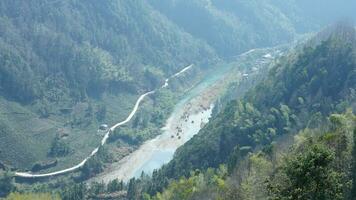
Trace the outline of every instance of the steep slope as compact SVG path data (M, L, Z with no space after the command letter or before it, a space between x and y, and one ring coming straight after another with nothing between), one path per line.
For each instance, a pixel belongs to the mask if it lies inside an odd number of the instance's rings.
M228 57L233 56L253 48L264 46L270 46L282 42L290 41L295 35L294 24L286 17L282 11L265 1L216 1L194 0L156 0L154 1L149 1L154 7L164 14L171 20L195 37L203 40L215 49L221 56Z
M352 154L352 131L355 135L356 83L356 31L353 25L341 23L327 29L278 60L266 78L240 100L232 101L195 136L182 147L177 150L172 161L153 173L152 178L143 174L139 179L131 179L128 185L127 199L182 199L186 200L199 199L266 199L284 199L302 197L306 199L350 199L352 181L355 180L355 158ZM352 191L356 191L354 185Z
M100 136L95 134L98 122L112 123L125 117L139 93L154 88L164 81L165 77L192 63L208 62L206 58L216 59L214 51L207 45L195 39L162 16L143 1L130 1L112 0L101 2L93 0L74 0L54 1L44 0L14 1L6 0L0 2L0 115L1 126L0 162L20 168L30 168L35 162L50 159L47 154L56 138L63 138L74 152L70 151L70 156L77 161L88 154L99 141ZM78 155L75 149L81 149Z
M216 169L210 168L203 171L196 171L188 177L183 177L178 180L171 181L165 190L151 198L154 200L171 200L175 199L186 200L209 199L240 200L257 199L255 200L276 199L313 199L336 200L348 200L355 196L356 189L355 178L356 169L355 156L356 117L349 109L346 113L330 115L328 123L323 123L320 127L313 129L305 129L301 131L294 137L287 137L267 147L249 154L245 158L234 157L239 160L239 164L233 168L227 167L223 165Z
M143 73L144 67L149 65L166 73L175 71L181 66L207 55L214 57L209 48L194 41L192 37L182 32L175 26L160 16L158 12L153 12L146 4L140 1L106 1L102 3L95 1L68 0L64 1L2 1L0 9L2 14L2 31L1 35L2 49L2 93L7 96L23 102L28 102L43 95L43 91L48 84L41 83L45 78L64 82L65 86L78 90L85 94L94 94L102 92L108 82L136 85L133 80Z
M196 169L204 169L208 167L216 167L222 163L226 163L235 149L242 149L239 156L243 156L247 151L269 144L278 137L289 133L293 133L303 128L316 126L333 112L343 112L347 106L355 106L356 70L356 59L355 55L356 45L356 33L353 27L342 27L331 33L327 40L321 42L314 46L306 46L302 49L290 54L279 61L269 74L268 78L251 91L240 101L233 101L227 105L223 111L206 125L198 135L177 151L173 159L167 166L163 168L160 175L171 177L178 177L182 175L189 175L190 171Z
M245 1L226 0L222 1L191 0L156 0L138 1L110 0L102 2L91 0L65 0L61 1L49 0L5 0L0 2L0 122L2 142L0 142L0 162L20 168L30 168L36 162L51 159L52 147L57 147L72 158L64 165L70 165L71 159L80 160L98 143L100 136L93 132L100 123L112 123L123 118L130 109L138 94L159 85L168 75L189 64L194 63L202 69L210 63L215 62L221 57L228 58L255 47L268 46L292 40L296 35L312 30L328 21L317 20L329 14L328 10L312 15L317 8L314 4L304 1L261 0ZM339 5L354 5L345 0L335 3L336 10L346 10ZM79 153L76 149L82 149Z
M161 12L178 25L195 37L204 41L214 48L218 52L220 56L227 57L233 56L253 48L271 46L289 41L299 34L318 30L328 24L333 22L341 17L356 18L351 9L356 5L352 0L330 1L309 1L305 0L301 1L291 0L149 0L150 4Z
M310 0L294 0L292 1L299 9L300 7L300 12L303 12L305 17L312 20L314 24L319 24L321 25L330 23L336 19L341 18L347 19L351 19L356 20L356 15L353 8L356 6L356 2L351 0L328 1L318 0L308 1ZM301 23L303 22L299 21Z

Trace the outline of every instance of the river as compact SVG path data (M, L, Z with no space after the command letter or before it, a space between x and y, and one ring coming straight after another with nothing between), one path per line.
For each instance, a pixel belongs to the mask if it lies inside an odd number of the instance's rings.
M139 177L143 171L144 173L151 175L154 169L157 169L169 162L173 157L175 151L199 132L202 127L208 122L211 116L215 101L221 88L221 80L229 70L229 67L220 68L218 73L212 73L199 84L186 93L184 96L175 106L172 113L162 129L162 134L153 139L147 141L143 144L135 151L118 162L111 164L106 168L104 172L91 179L90 182L94 181L106 183L117 178L126 182L133 177Z

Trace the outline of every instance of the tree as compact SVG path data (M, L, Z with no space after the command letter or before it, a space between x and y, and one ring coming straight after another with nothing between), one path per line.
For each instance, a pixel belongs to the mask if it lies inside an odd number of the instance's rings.
M118 179L116 179L114 180L109 182L107 186L107 192L111 193L114 192L123 190L123 181L120 181L119 183Z
M227 163L228 173L231 174L233 173L233 171L235 168L238 162L241 157L240 152L241 154L239 145L236 145L234 149L229 158Z
M356 128L354 128L353 133L353 142L352 159L352 169L351 173L352 177L352 187L351 192L352 200L356 200Z
M57 138L56 136L52 142L51 147L49 154L51 156L58 157L62 157L68 155L70 152L70 148L66 142L61 139L61 138L57 136Z
M82 173L82 178L89 178L96 174L97 174L103 171L103 164L99 157L97 156L95 156L91 158L86 162L81 171Z
M92 183L88 192L90 193L88 194L94 195L103 194L105 191L105 184L103 182L99 183L100 182L96 182Z
M99 122L103 122L101 121L105 120L107 111L106 105L102 104L104 105L101 105L99 106L97 111L96 114L96 118Z
M4 197L6 196L15 189L15 187L13 181L13 177L7 172L6 172L2 174L0 172L0 197Z
M309 147L306 147L306 150L302 152L298 152L288 157L284 166L282 166L280 171L273 175L269 181L267 187L271 195L270 199L277 200L291 199L296 200L304 200L308 199L317 200L339 200L343 199L343 187L342 180L343 174L338 172L332 168L331 164L335 157L333 152L323 145L319 144L314 144Z
M64 200L81 200L85 199L86 195L86 193L87 189L85 184L83 183L79 183L81 184L76 184L72 186L67 186L69 187L65 188L61 194L61 198Z
M128 186L127 197L130 200L134 200L136 196L137 185L136 182L135 178L134 178L130 179Z
M60 200L60 198L58 194L52 195L53 194L42 193L36 194L38 193L19 194L21 193L12 193L5 199L8 200Z

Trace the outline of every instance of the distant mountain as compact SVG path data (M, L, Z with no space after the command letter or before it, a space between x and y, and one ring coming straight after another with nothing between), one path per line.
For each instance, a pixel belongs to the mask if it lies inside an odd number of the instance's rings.
M296 35L317 30L343 16L353 16L355 20L356 17L351 10L356 3L351 0L331 1L310 1L304 0L300 1L292 0L149 0L150 4L191 35L204 41L214 48L219 55L223 57L233 56L253 48L271 46L292 40Z
M293 22L283 14L284 10L280 10L276 7L265 1L233 1L229 0L219 1L191 0L153 0L149 2L158 10L193 36L204 41L214 48L218 52L220 56L227 57L237 55L252 48L274 45L278 43L289 41L294 37L296 33Z

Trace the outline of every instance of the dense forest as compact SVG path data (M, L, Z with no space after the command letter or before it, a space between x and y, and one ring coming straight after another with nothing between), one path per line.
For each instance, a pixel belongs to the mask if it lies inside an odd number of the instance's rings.
M142 199L146 200L195 199L224 199L228 200L243 199L351 199L356 193L354 181L356 172L355 144L356 132L355 99L356 77L356 31L353 26L343 23L330 27L288 53L279 59L270 70L269 75L256 86L248 91L242 98L230 102L190 141L179 149L170 163L159 170L154 171L152 177L142 174L140 178L131 180L127 183L114 180L108 184L100 183L92 183L89 187L83 183L64 185L60 191L54 193L48 185L38 187L35 194L23 194L28 195L56 196L59 192L61 199ZM0 180L0 184L6 185L7 192L15 191L10 174L5 174ZM14 192L10 196L22 196Z
M220 164L227 161L236 146L252 149L262 145L268 145L277 137L307 127L312 127L323 121L333 112L343 112L354 101L355 75L355 65L356 61L354 56L356 35L353 27L340 25L334 28L338 31L333 32L327 40L321 42L315 46L306 46L280 59L267 78L254 89L247 93L242 100L230 102L220 114L216 117L195 137L177 152L174 159L164 170L174 177L178 177L182 175L188 175L190 171L197 168L202 169L209 167L216 167Z
M352 0L326 1L320 0L106 0L1 0L0 5L0 198L13 199L59 199L70 200L93 199L126 199L130 200L267 199L275 200L294 199L353 199L356 195L356 116L356 28L348 19L334 25L328 25L343 16L356 19L354 9L356 2ZM129 181L113 180L108 183L85 182L100 173L110 164L122 159L145 142L160 134L178 99L210 74L222 72L225 65L235 66L230 77L243 77L244 81L236 80L241 86L226 89L208 124L202 124L199 133L177 150L170 162L150 175L144 173L138 178L133 178ZM98 128L112 125L126 118L140 95L151 90L157 91L145 99L136 114L129 123L112 132L106 144L78 170L68 175L29 181L14 177L15 171L28 171L34 173L44 173L72 167L88 156L99 144L106 130ZM276 47L292 48L285 52L259 55L261 60L250 63L249 68L239 68L238 57L262 47ZM171 81L168 87L161 87L167 78L191 64L193 68ZM262 63L270 58L272 65ZM263 69L254 67L259 61ZM250 73L256 72L256 80Z
M260 150L250 153L243 158L238 156L238 152L243 150L243 148L236 149L229 162L216 168L211 168L201 171L193 171L188 177L182 177L175 181L170 182L166 189L162 193L158 193L153 197L146 195L143 199L165 200L172 199L222 199L226 200L245 199L326 199L351 199L355 194L355 187L353 183L355 179L355 172L354 139L356 131L355 127L356 119L354 114L350 111L341 115L335 114L330 116L328 125L316 128L302 130L294 138L288 138L295 143L287 148L284 141L275 142L272 146L266 147ZM138 194L133 194L137 196L131 199L140 199ZM140 186L140 181L136 183Z
M204 57L216 58L214 50L191 36L153 10L144 1L107 1L103 2L72 0L58 1L2 1L0 5L1 21L0 45L1 51L0 77L1 113L0 123L1 129L0 162L17 168L29 168L37 162L59 156L68 155L79 161L76 157L82 157L89 152L100 139L94 135L79 132L93 130L98 123L118 121L127 114L135 97L144 91L151 90L162 84L165 78L192 63L210 62ZM61 139L65 135L69 135L70 140L87 135L82 144L67 144L73 149L72 153L57 144L65 143ZM82 155L76 155L77 146L88 150ZM131 99L119 106L111 106L116 101L122 101L122 99ZM39 130L45 137L38 140ZM91 147L83 147L83 143L89 143ZM110 114L111 110L118 114ZM20 120L20 124L14 122Z
M291 0L251 0L249 1L223 0L151 0L150 4L193 36L204 41L216 50L219 55L224 58L237 55L252 48L263 46L271 46L294 39L298 34L317 30L339 16L350 14L354 15L353 11L351 7L356 5L352 0L330 1L314 1L303 0L299 1Z
M132 199L140 199L143 191L153 195L169 184L168 189L154 198L161 199L200 199L212 195L223 195L222 199L239 199L235 195L250 195L240 199L249 199L254 195L258 199L265 199L268 193L272 199L288 199L289 195L295 199L304 199L311 195L320 195L309 197L313 199L343 199L350 195L352 179L351 174L351 162L352 136L355 126L355 118L350 109L355 109L356 63L355 55L356 43L356 32L354 28L345 24L339 24L319 34L328 39L315 42L308 42L280 59L271 70L268 77L245 95L242 99L232 101L226 105L224 110L215 117L197 135L178 150L170 163L154 173L151 181L147 182L137 181L137 189ZM317 160L315 165L322 165L320 171L315 172L301 171L299 170L313 170L314 166L308 166L308 159ZM321 177L312 177L307 180L298 180L302 175L296 173L311 173ZM304 139L295 148L291 137L296 134ZM245 170L254 170L264 174L265 180L261 179L255 180L258 175L245 172ZM232 197L224 196L230 194L221 189L235 189ZM233 188L229 188L225 185L227 180L232 181ZM256 162L256 169L250 169L249 162ZM301 184L307 188L299 190L297 186L292 184ZM265 194L258 193L258 187L263 187ZM275 157L278 154L284 154L281 147L289 154ZM308 188L308 184L318 184L313 188ZM255 185L251 181L260 181L260 185ZM170 183L170 178L178 180ZM315 155L324 157L317 158L311 157ZM342 114L348 112L343 115L331 115L335 113ZM206 189L212 193L207 196ZM246 190L244 184L250 184ZM292 145L292 150L285 148ZM271 184L263 185L268 180ZM290 188L297 188L294 193ZM331 176L323 177L323 173ZM192 191L195 186L199 189ZM271 176L270 181L266 178ZM318 186L322 183L327 185ZM213 185L211 189L209 184Z

